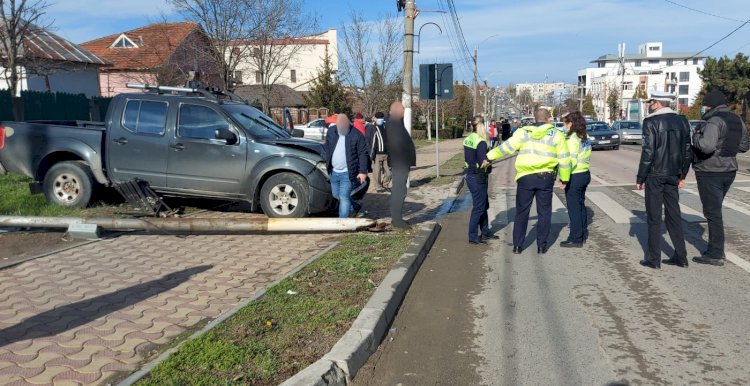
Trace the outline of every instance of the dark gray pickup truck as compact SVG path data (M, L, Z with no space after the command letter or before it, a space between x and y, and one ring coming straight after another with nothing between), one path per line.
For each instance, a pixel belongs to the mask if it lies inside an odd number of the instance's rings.
M121 94L112 99L105 122L0 122L0 135L4 136L4 146L0 151L0 172L19 173L33 178L32 191L45 194L48 202L66 206L86 207L97 184L106 186L135 179L146 181L154 191L166 196L207 198L246 201L270 217L300 217L327 210L333 203L322 144L312 141L294 137L254 107L235 101L192 94L169 94L156 87L157 92Z

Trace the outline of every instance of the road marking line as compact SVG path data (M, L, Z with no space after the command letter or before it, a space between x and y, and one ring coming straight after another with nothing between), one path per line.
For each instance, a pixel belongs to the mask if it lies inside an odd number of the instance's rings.
M633 213L616 202L603 192L590 192L585 196L617 224L645 223L644 221Z
M743 191L748 192L750 193L750 187L737 187L735 188Z
M551 224L566 224L569 222L569 218L568 213L566 208L558 196L553 192L552 199L552 213Z
M701 212L699 212L681 203L680 202L681 217L687 222L697 223L698 222L704 222L706 221ZM645 197L645 190L631 190L635 193L642 197Z
M591 174L591 178L598 183L604 185L610 184L611 183L607 181L600 178L593 174Z
M746 209L745 207L741 206L740 202L732 199L728 197L725 197L723 204L724 207L734 210L746 215L750 215L750 210ZM699 192L692 189L682 189L686 192L695 195L699 197Z
M731 252L725 251L725 255L727 260L733 263L742 269L750 273L750 262L739 257Z

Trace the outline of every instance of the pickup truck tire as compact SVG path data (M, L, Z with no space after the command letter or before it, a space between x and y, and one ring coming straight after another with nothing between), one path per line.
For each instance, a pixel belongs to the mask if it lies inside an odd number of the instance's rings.
M261 188L260 197L260 204L263 211L268 217L281 218L300 218L308 215L308 185L306 180L301 176L297 174L285 172L274 175L267 179Z
M84 162L76 161L65 161L53 165L46 174L43 183L43 190L47 200L49 203L67 207L84 208L88 205L91 199L94 187L94 182L91 170Z

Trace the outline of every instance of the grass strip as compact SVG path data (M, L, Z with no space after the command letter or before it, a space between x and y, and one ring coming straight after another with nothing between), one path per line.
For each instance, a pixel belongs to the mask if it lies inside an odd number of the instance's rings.
M264 297L242 309L235 315L202 336L187 343L138 383L138 385L277 385L325 355L349 328L376 288L401 255L406 251L409 240L414 236L409 232L390 232L382 234L358 234L345 236L340 244L297 273L269 289Z
M30 178L24 176L12 174L0 175L0 204L0 215L23 216L83 216L89 213L94 213L97 208L86 209L68 208L56 205L51 205L47 203L44 195L40 194L32 195L29 190Z

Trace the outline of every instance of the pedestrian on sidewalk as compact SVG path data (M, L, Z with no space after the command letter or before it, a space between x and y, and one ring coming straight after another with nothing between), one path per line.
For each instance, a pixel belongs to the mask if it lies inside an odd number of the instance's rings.
M403 207L407 192L407 184L409 171L412 166L416 166L416 150L412 139L405 127L404 120L404 106L399 102L393 102L390 108L389 117L386 123L386 132L385 141L388 157L388 162L392 172L392 180L390 208L393 227L404 229L410 229L409 225L403 218Z
M501 131L500 139L501 141L505 141L511 137L511 133L512 129L510 124L507 119L504 119L501 126L502 130Z
M355 118L353 125L353 127L357 129L363 136L367 136L366 135L365 121L363 115L360 113L356 113Z
M335 125L329 127L324 146L327 157L327 170L331 178L331 190L333 197L339 201L339 218L347 218L353 213L357 213L361 207L351 196L353 190L366 183L369 164L369 157L365 137L356 129L352 130L351 122L346 114L338 114Z
M464 169L466 182L472 197L472 209L468 226L468 240L470 244L486 244L487 239L497 239L498 236L493 235L489 227L488 211L489 207L488 190L488 182L491 165L481 169L481 161L485 160L489 150L488 139L489 132L482 116L476 116L472 123L473 131L464 141Z
M692 258L697 263L723 266L725 257L724 248L724 231L722 209L723 201L735 178L738 169L737 152L747 152L750 148L747 130L741 118L729 109L725 96L720 90L711 90L703 100L703 105L706 110L703 116L706 123L698 126L693 134L693 167L696 176L699 193L703 208L703 212L708 224L708 249L699 256Z
M673 256L662 261L666 264L684 267L688 266L679 202L679 188L684 187L684 180L689 170L692 157L692 151L690 141L690 127L687 119L670 108L671 103L676 99L671 93L654 90L647 102L650 114L643 121L643 141L636 186L639 191L645 189L645 200L648 229L648 250L644 259L640 261L640 265L659 270L661 263L661 251L660 247L661 235L662 211L665 211L665 223L675 251Z
M572 168L570 181L564 187L570 223L570 233L567 239L560 243L560 247L582 247L588 237L588 217L585 205L585 196L586 190L591 181L590 166L590 159L592 152L592 147L586 132L586 122L581 112L577 111L564 116L564 126L567 133L567 144L570 155Z
M496 122L497 121L493 120L490 122L489 129L489 145L490 149L494 148L497 144L497 129ZM476 123L474 121L473 125L475 133L476 131ZM484 118L481 119L484 121ZM476 121L476 116L475 119Z
M371 135L370 143L371 143L370 153L373 160L373 175L376 182L376 187L378 192L383 192L387 190L389 186L391 178L391 173L388 164L388 159L386 143L385 116L382 112L376 112L373 128L368 134Z
M544 255L548 250L548 238L550 233L553 189L558 171L563 185L567 184L570 178L571 168L570 159L565 136L549 122L549 111L541 108L535 112L535 123L518 129L506 142L489 152L481 167L487 167L491 161L519 152L515 162L517 187L516 200L516 213L513 232L513 253L521 254L525 241L530 209L535 198L537 205L537 252Z

